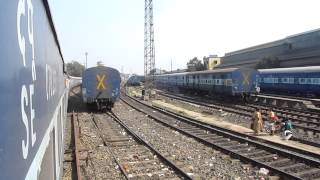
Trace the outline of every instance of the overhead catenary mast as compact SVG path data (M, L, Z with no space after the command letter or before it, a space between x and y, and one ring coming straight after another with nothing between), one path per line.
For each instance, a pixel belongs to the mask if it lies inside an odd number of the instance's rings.
M145 0L145 11L144 38L144 66L145 86L145 91L149 91L153 89L153 75L155 72L155 58L154 41L154 37L153 16L153 0Z

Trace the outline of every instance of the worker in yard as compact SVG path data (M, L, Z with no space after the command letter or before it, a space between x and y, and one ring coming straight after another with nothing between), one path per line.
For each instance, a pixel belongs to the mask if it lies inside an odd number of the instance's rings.
M269 127L268 127L270 130L270 135L274 135L275 131L275 125L278 120L278 118L273 110L271 108L269 109L268 110L268 116L267 120L268 118Z
M261 109L256 109L253 115L253 128L255 135L259 135L259 134L262 130L263 126L263 122L262 118Z
M286 116L285 116L283 121L282 122L281 130L282 134L282 138L285 140L289 140L292 136L293 135L292 133L292 129L293 129L291 120Z

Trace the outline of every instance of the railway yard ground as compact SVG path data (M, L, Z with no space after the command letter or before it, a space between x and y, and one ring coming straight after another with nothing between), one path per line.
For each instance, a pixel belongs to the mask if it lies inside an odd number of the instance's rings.
M81 99L80 88L76 88L70 93L68 111L68 117L65 128L65 154L63 179L76 179L78 170L82 179L231 179L235 180L248 179L311 179L320 178L320 148L290 140L286 143L278 136L271 136L264 134L258 137L248 138L252 136L252 132L249 128L248 117L227 112L219 109L215 110L204 108L199 105L159 95L156 99L145 103L159 109L152 109L136 102L128 97L122 96L110 113L88 112ZM137 97L141 95L141 87L128 87L127 91L129 95ZM320 138L318 133L309 134L312 140ZM72 114L74 110L76 127L73 131ZM201 122L207 123L206 125L189 122L188 118ZM256 139L266 140L275 144L265 145L265 142ZM289 149L280 149L284 147L294 147L297 151ZM232 134L232 130L246 135ZM212 128L207 124L211 124L219 128ZM77 137L74 140L74 130ZM226 133L221 131L227 129Z
M253 136L253 130L249 128L250 124L247 118L242 117L238 115L231 114L223 111L216 111L216 113L207 110L200 107L195 104L188 103L182 102L178 100L174 100L170 98L162 97L162 100L156 100L152 101L152 105L172 112L186 116L193 119L224 128L239 132L245 134ZM320 155L320 147L316 147L295 141L284 141L279 135L271 136L264 132L257 137L265 140L275 142L281 144L306 150L307 151L314 152ZM320 138L320 134L316 134L316 138L312 135L308 136L314 139ZM297 131L294 135L298 135Z

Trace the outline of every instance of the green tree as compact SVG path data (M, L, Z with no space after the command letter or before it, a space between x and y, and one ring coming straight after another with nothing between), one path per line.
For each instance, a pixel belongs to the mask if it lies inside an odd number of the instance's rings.
M83 72L85 68L83 65L76 61L71 61L71 62L66 64L67 73L72 76L81 77Z
M264 57L256 63L256 64L255 68L258 69L262 69L275 68L279 68L280 66L280 62L277 57L269 56L268 57Z
M200 71L205 70L205 65L200 61L202 60L198 60L197 57L192 58L194 59L189 60L189 62L187 64L187 71Z

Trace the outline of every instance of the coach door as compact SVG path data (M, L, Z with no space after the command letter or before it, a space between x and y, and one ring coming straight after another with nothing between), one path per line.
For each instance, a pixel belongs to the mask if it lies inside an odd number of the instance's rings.
M184 76L186 77L186 87L189 88L189 75Z
M192 82L192 88L195 89L196 87L196 76L194 74L192 77L193 81Z

